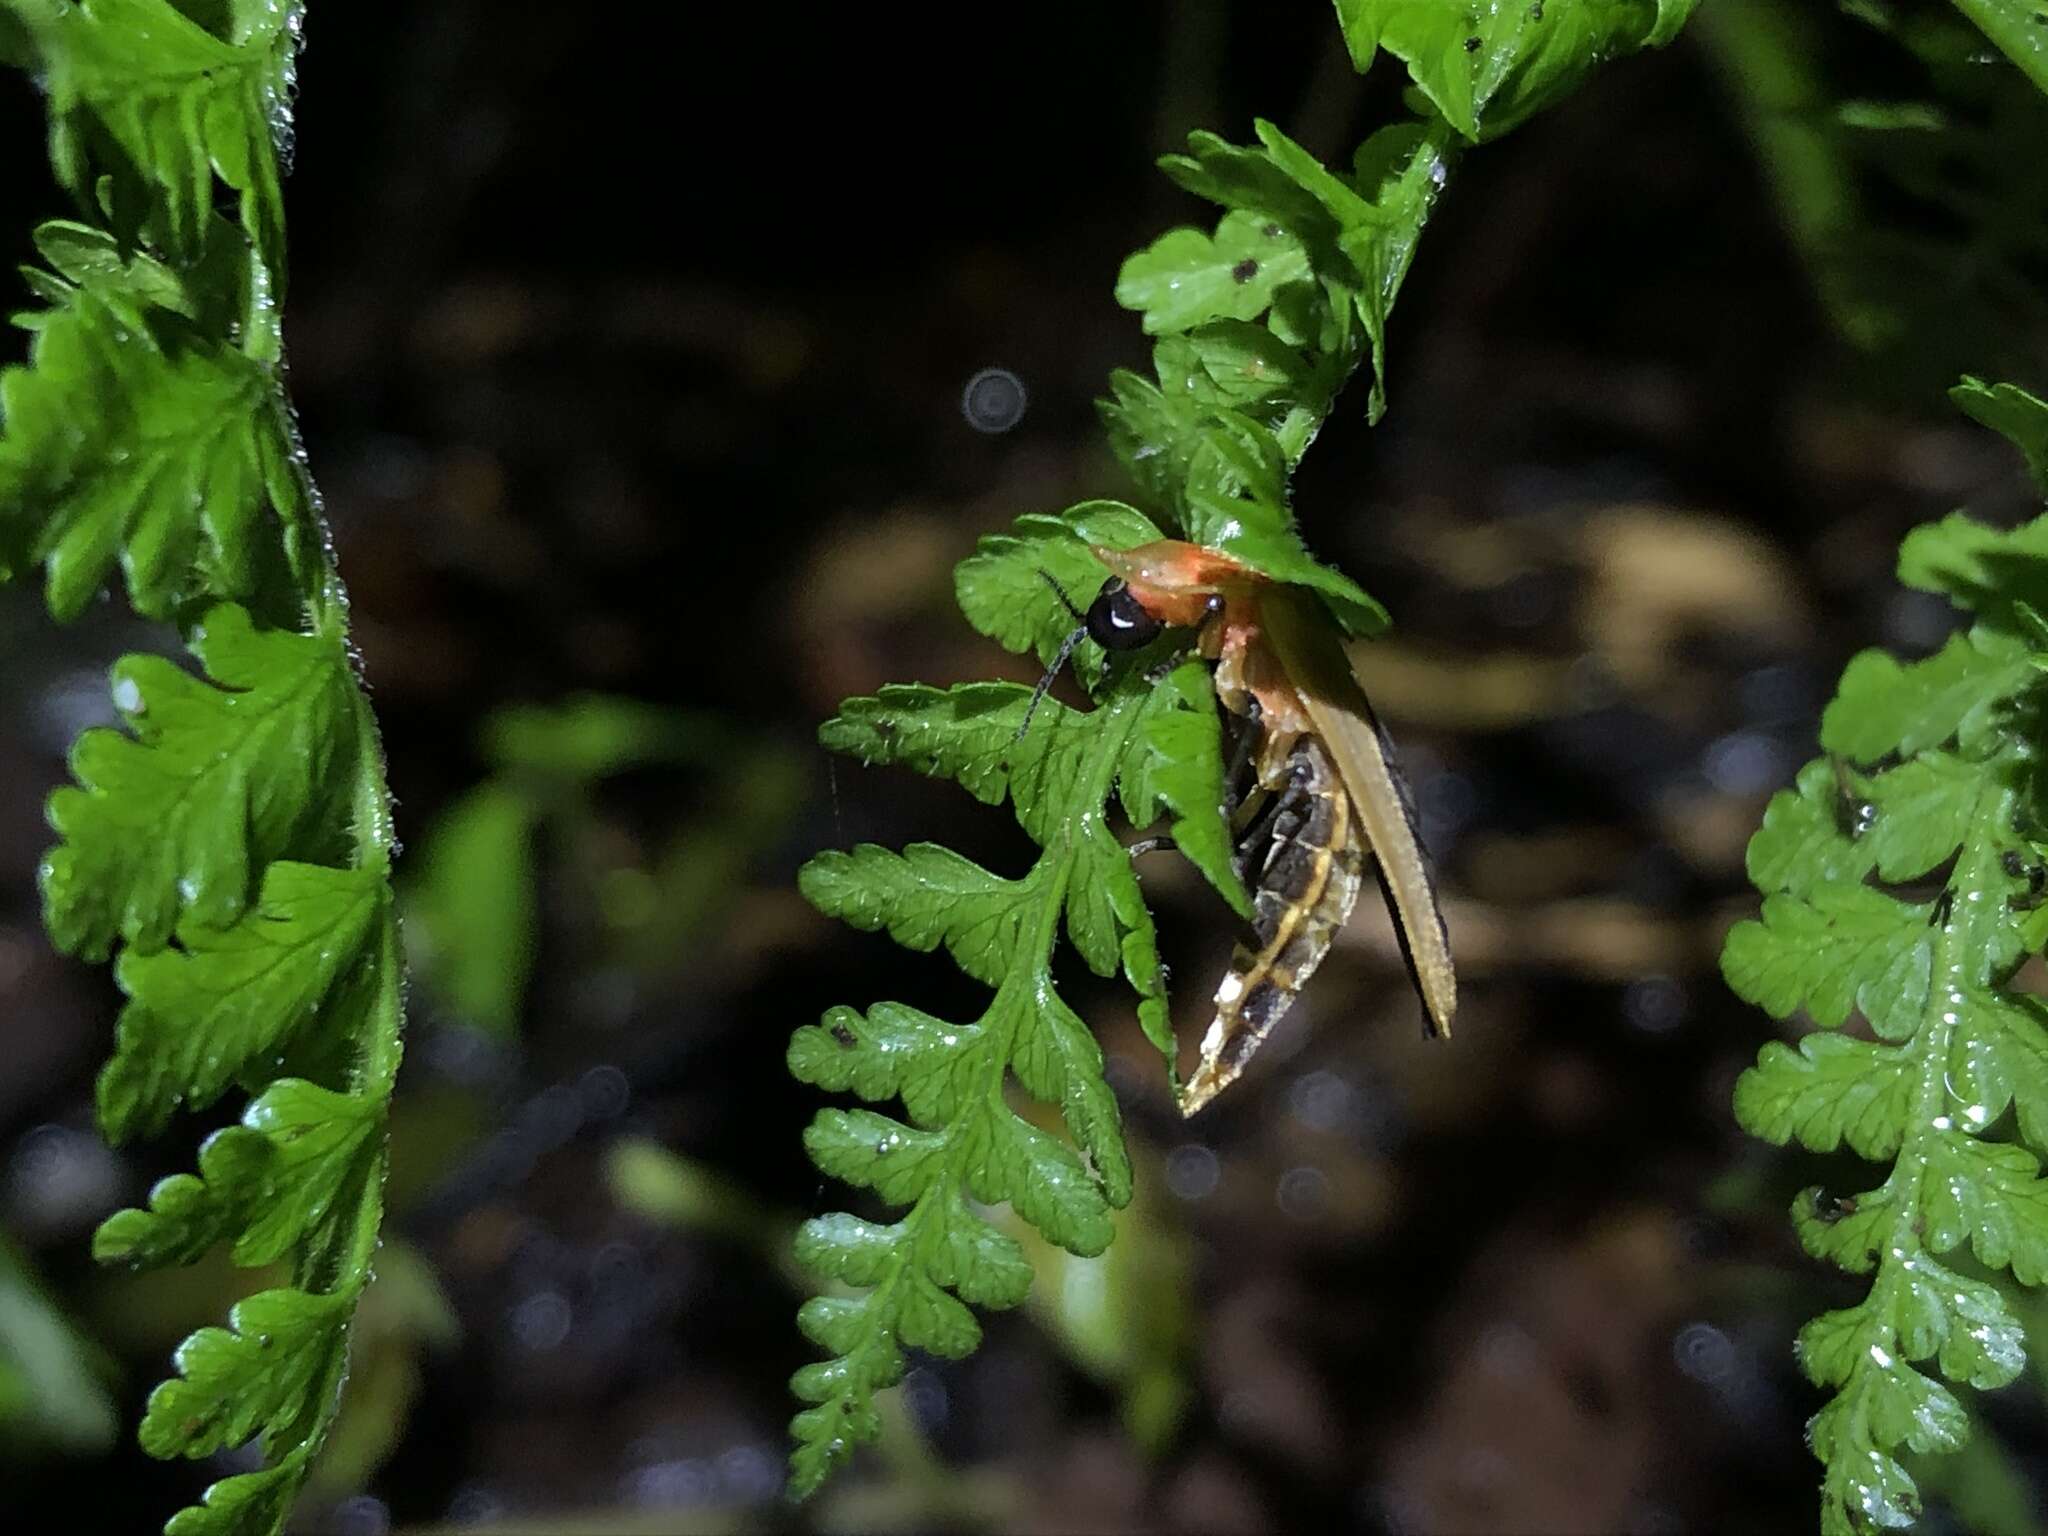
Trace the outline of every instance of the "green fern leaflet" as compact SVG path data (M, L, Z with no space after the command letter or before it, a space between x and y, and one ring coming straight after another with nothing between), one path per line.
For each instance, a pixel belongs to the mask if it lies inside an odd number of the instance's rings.
M820 734L830 748L952 779L989 804L1009 798L1021 825L1044 852L1022 877L1006 879L936 845L914 845L899 855L871 845L815 858L800 877L804 894L825 912L919 950L939 948L995 994L978 1020L954 1024L899 1003L833 1011L792 1038L788 1062L798 1078L871 1101L901 1099L906 1120L863 1109L821 1111L805 1137L820 1169L910 1210L889 1227L841 1214L808 1222L798 1239L802 1262L824 1276L868 1289L861 1297L816 1297L799 1314L804 1333L835 1357L799 1371L792 1387L814 1405L796 1417L791 1491L807 1496L854 1444L878 1433L871 1394L901 1378L907 1346L958 1359L976 1348L981 1333L966 1303L1005 1308L1022 1302L1031 1276L1020 1247L974 1211L974 1203L1008 1202L1051 1242L1083 1256L1102 1253L1113 1235L1109 1213L1131 1199L1131 1168L1099 1044L1058 992L1049 967L1062 929L1097 975L1123 974L1136 994L1141 1022L1172 1064L1172 1043L1153 928L1130 859L1106 820L1105 801L1119 791L1135 826L1167 818L1188 844L1225 854L1210 870L1240 904L1221 815L1220 729L1203 664L1184 660L1155 689L1144 674L1169 659L1140 652L1112 669L1090 711L1043 700L1020 738L1032 691L1018 684L972 684L945 691L910 686L848 703ZM1041 552L1064 545L1047 564L1089 560L1083 540L1115 524L1127 544L1157 535L1136 512L1103 504L1067 520L1040 519L1030 538L1000 540L961 569L961 606L981 632L1051 654L1071 623L1038 576ZM1072 1144L1037 1128L1007 1104L1010 1078L1034 1098L1060 1107Z
M1958 1253L2029 1286L2048 1278L2048 1034L2048 1005L2010 985L2021 960L2048 940L2037 789L2043 636L2035 605L2048 595L2048 517L2003 534L1957 516L1913 533L1901 550L1900 579L1973 611L1976 622L1927 659L1906 664L1873 650L1852 659L1822 723L1824 757L1772 802L1748 852L1749 875L1765 896L1761 916L1729 933L1722 968L1733 990L1781 1019L1799 1011L1830 1031L1860 1013L1875 1039L1826 1032L1767 1047L1736 1085L1736 1115L1754 1135L1827 1153L1843 1146L1892 1170L1877 1188L1844 1196L1807 1189L1792 1214L1806 1250L1872 1282L1862 1302L1810 1321L1797 1343L1804 1372L1834 1395L1809 1424L1810 1445L1825 1465L1821 1528L1829 1534L1908 1526L1920 1515L1919 1494L1899 1454L1956 1451L1968 1434L1967 1412L1950 1387L1995 1388L2015 1380L2024 1365L2022 1329L1999 1285L1958 1264ZM2048 426L2048 407L2004 386L1994 398L2024 449Z
M377 734L349 655L345 606L284 392L277 302L284 288L280 159L301 7L245 0L217 8L218 33L163 0L4 0L49 95L52 161L80 216L36 232L44 268L24 274L43 306L17 318L31 336L27 361L0 374L0 573L20 579L41 567L51 614L74 618L118 575L138 613L176 624L201 673L157 657L127 657L114 668L112 697L126 729L89 730L72 750L73 785L52 794L48 816L60 839L40 871L46 924L60 949L113 963L126 1000L96 1100L108 1139L153 1135L239 1091L249 1095L238 1120L200 1145L197 1171L160 1180L144 1208L114 1214L95 1235L96 1257L137 1268L193 1263L223 1245L237 1265L282 1265L286 1278L187 1339L148 1404L138 1438L152 1456L198 1459L255 1442L263 1464L220 1481L165 1526L169 1536L278 1536L333 1420L381 1225L386 1113L399 1059L403 980L388 880L394 843ZM234 195L235 221L213 211L222 184Z

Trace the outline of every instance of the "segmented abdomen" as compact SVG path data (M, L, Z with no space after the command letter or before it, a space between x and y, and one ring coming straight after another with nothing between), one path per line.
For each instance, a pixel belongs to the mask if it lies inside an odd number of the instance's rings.
M1252 942L1239 944L1215 998L1215 1015L1202 1043L1200 1061L1183 1097L1182 1112L1191 1116L1235 1080L1323 960L1356 904L1368 855L1354 807L1321 742L1312 735L1299 736L1265 787L1280 797L1268 843L1251 853L1257 864L1244 872L1253 886L1255 909Z

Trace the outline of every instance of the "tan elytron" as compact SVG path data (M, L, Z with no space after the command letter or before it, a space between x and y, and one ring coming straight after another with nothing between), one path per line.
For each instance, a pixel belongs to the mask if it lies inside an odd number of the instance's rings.
M1349 792L1366 842L1374 854L1387 904L1425 1012L1425 1029L1436 1038L1449 1038L1457 997L1453 960L1434 877L1421 845L1414 807L1405 782L1396 769L1393 746L1380 726L1343 650L1321 616L1306 612L1294 594L1276 593L1261 607L1267 634L1281 657L1314 733L1321 739Z

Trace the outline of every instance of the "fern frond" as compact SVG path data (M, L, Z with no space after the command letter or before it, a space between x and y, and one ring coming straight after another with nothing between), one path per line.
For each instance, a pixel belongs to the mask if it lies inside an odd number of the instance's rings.
M1019 1246L976 1214L975 1203L1004 1203L1052 1244L1083 1256L1101 1252L1132 1179L1098 1045L1052 984L1051 960L1062 931L1097 975L1124 974L1177 1093L1175 1054L1153 924L1126 853L1107 827L1112 796L1133 828L1169 823L1175 844L1240 915L1249 914L1221 811L1220 728L1207 666L1146 651L1113 659L1085 638L1072 653L1078 675L1095 681L1090 710L1043 701L1020 738L1031 695L1017 685L897 686L848 703L819 733L828 748L954 780L987 805L1007 799L1042 854L1022 876L1001 876L933 844L821 854L802 871L802 891L821 910L922 952L941 948L994 995L974 1022L946 1022L901 1003L835 1009L794 1036L788 1062L798 1079L874 1102L901 1101L907 1121L863 1109L822 1111L805 1139L816 1164L907 1212L886 1227L839 1213L808 1224L798 1246L806 1266L865 1294L812 1300L799 1323L832 1357L797 1372L791 1493L805 1497L878 1426L872 1395L903 1375L905 1346L964 1355L980 1337L968 1304L1005 1308L1024 1298L1030 1271ZM1312 590L1344 632L1367 637L1387 628L1387 612L1351 579L1312 558L1295 527L1288 480L1353 374L1371 359L1370 421L1384 410L1386 326L1421 232L1459 150L1457 119L1448 113L1373 134L1345 173L1331 171L1270 122L1247 147L1201 132L1160 165L1182 187L1224 209L1213 227L1173 229L1123 264L1115 294L1155 338L1153 378L1118 370L1099 409L1110 442L1147 506L1088 501L1057 517L1027 515L957 568L955 596L971 625L1001 645L1051 661L1072 623L1051 585L1091 595L1105 574L1087 547L1130 548L1173 532L1273 581ZM1558 49L1529 39L1492 89L1524 115L1602 54L1665 40L1649 0L1612 26L1565 18ZM1030 1096L1059 1106L1073 1145L1033 1128L1004 1101L1010 1077ZM1370 56L1371 1L1337 7L1362 69ZM1465 57L1465 31L1445 43Z
M253 1100L239 1124L216 1132L199 1148L197 1176L181 1174L161 1180L150 1193L148 1209L123 1210L104 1222L94 1236L94 1258L144 1268L194 1262L218 1244L229 1243L236 1263L256 1267L282 1258L331 1212L366 1170L362 1154L378 1125L372 1104L361 1096L338 1093L299 1079L280 1079Z
M240 918L225 927L182 925L178 946L150 955L123 953L115 978L130 999L118 1022L116 1052L99 1079L98 1104L101 1124L115 1140L159 1131L178 1107L205 1108L233 1081L283 1049L316 1015L330 1028L346 1025L327 1005L343 977L374 955L377 930L388 917L387 871L376 864L340 868L278 860L265 873L260 899Z
M280 530L265 504L290 471L291 444L268 367L202 325L189 287L147 256L122 257L105 234L89 242L77 226L51 225L39 231L39 246L56 270L39 275L38 288L52 307L20 318L33 335L28 365L0 371L0 408L8 428L0 444L0 516L14 563L44 564L49 608L60 619L75 618L119 564L135 608L150 618L171 619L188 599L210 595L248 601L281 558L300 559L303 529Z
M1631 3L1604 3L1600 0L1550 0L1543 4L1496 4L1473 0L1418 4L1410 0L1334 0L1356 69L1365 70L1379 49L1403 60L1414 84L1468 141L1496 138L1567 95L1591 68L1608 58L1671 42L1700 0L1635 0Z
M59 178L84 207L97 209L123 233L135 233L185 266L201 259L216 176L240 196L242 224L254 242L261 273L272 281L271 302L281 301L284 249L278 140L289 133L289 99L304 7L300 0L229 5L227 37L216 37L165 0L80 0L75 4L12 0L44 65L51 110L51 157Z
M805 1141L820 1168L910 1211L888 1228L836 1215L809 1224L799 1247L809 1268L871 1288L862 1298L813 1300L800 1317L806 1333L836 1357L798 1373L792 1387L815 1406L796 1416L791 1490L807 1495L874 1425L870 1398L905 1369L900 1345L965 1354L980 1332L961 1302L1007 1307L1021 1301L1028 1272L1014 1243L974 1213L972 1203L1008 1203L1050 1242L1087 1257L1109 1242L1109 1212L1131 1198L1130 1168L1098 1044L1053 985L1050 961L1062 931L1097 975L1123 974L1137 996L1139 1021L1172 1068L1174 1053L1153 927L1129 860L1104 816L1114 796L1135 828L1168 821L1181 849L1242 914L1249 902L1233 869L1222 803L1220 729L1206 666L1183 660L1154 685L1145 673L1158 660L1143 653L1110 666L1089 711L1043 700L1020 738L1032 691L1014 683L894 688L849 703L819 733L828 748L954 780L987 804L1010 800L1020 825L1044 851L1024 876L1008 879L935 845L825 853L806 866L799 884L819 909L917 950L945 949L963 971L995 990L987 1010L972 1023L950 1023L898 1002L835 1011L794 1035L788 1061L797 1078L873 1102L901 1100L907 1122L865 1110L820 1112ZM1160 536L1139 512L1115 503L1089 503L1062 518L1027 517L1014 534L989 538L958 573L960 605L974 627L1012 648L1051 655L1070 623L1039 571L1089 576L1088 542L1128 547ZM1034 1098L1060 1106L1073 1147L1035 1128L1003 1102L1009 1077ZM1083 674L1108 660L1096 649Z
M190 1263L223 1244L238 1265L287 1264L289 1283L255 1294L178 1349L176 1376L152 1393L139 1436L152 1456L201 1458L257 1440L267 1465L221 1481L165 1526L171 1536L278 1536L335 1413L348 1356L348 1332L371 1274L382 1210L386 1114L398 1064L404 981L388 880L395 844L376 729L349 657L345 607L283 387L276 302L284 287L279 166L301 7L250 0L224 7L218 36L163 0L6 0L31 42L50 103L57 174L105 228L57 222L37 232L47 270L26 275L46 308L20 318L32 337L29 363L0 374L0 549L10 576L43 565L52 614L74 617L119 567L136 610L181 624L203 678L154 657L128 657L114 669L113 698L129 729L88 731L71 755L77 787L57 790L48 811L61 840L41 869L46 922L58 946L96 960L116 951L116 977L127 997L96 1100L109 1139L154 1133L238 1087L253 1095L239 1120L202 1144L197 1172L161 1180L144 1209L116 1213L95 1236L96 1257L137 1267ZM217 181L240 195L240 229L211 213Z
M1210 235L1192 227L1172 230L1125 262L1117 283L1117 301L1143 313L1147 333L1163 337L1153 352L1157 383L1120 369L1101 408L1112 446L1141 486L1191 539L1223 549L1275 578L1317 585L1316 568L1303 554L1285 511L1285 476L1310 445L1342 387L1369 352L1374 369L1367 417L1376 422L1384 409L1385 327L1418 237L1455 158L1455 142L1445 125L1408 124L1382 130L1361 146L1351 178L1328 172L1274 125L1260 121L1258 148L1233 145L1210 133L1191 134L1189 153L1163 158L1161 167L1185 189L1228 210ZM1256 530L1234 530L1235 504L1250 500L1262 512ZM1383 629L1386 615L1370 604L1349 620L1353 629ZM1336 602L1359 604L1364 596L1348 585L1328 590Z
M1811 764L1774 800L1750 849L1749 874L1765 895L1761 918L1730 931L1722 966L1733 990L1781 1019L1799 1010L1829 1029L1860 1012L1878 1042L1824 1034L1766 1047L1736 1087L1736 1115L1755 1136L1825 1152L1843 1146L1892 1170L1879 1188L1841 1198L1810 1188L1795 1201L1793 1221L1808 1252L1873 1280L1864 1301L1809 1322L1797 1344L1802 1368L1834 1396L1809 1425L1810 1444L1825 1466L1821 1528L1831 1533L1911 1524L1919 1497L1898 1453L1957 1450L1967 1435L1967 1414L1947 1385L1993 1388L2015 1379L2024 1364L2021 1326L1998 1287L1959 1273L1940 1258L1966 1246L1976 1262L2030 1286L2048 1276L2048 1186L2039 1167L2048 1145L2048 1007L2011 986L2019 962L2045 938L2034 900L2041 868L2034 843L2041 665L2024 616L2027 595L2048 580L2048 517L2004 534L1955 516L1912 534L1901 551L1900 579L1973 610L1977 622L1927 659L1906 664L1874 650L1853 658L1822 721L1822 745L1836 757ZM1935 875L1951 863L1933 900L1909 900L1894 888ZM2048 430L2048 408L2021 395L2021 421Z
M2048 414L2042 413L2040 401L2011 383L1987 384L1981 379L1966 376L1950 393L1951 400L1975 421L2006 436L2020 450L2037 485L2048 493Z
M50 821L63 840L44 860L42 876L46 924L60 949L102 960L117 937L145 955L163 948L181 914L214 928L233 922L249 904L258 872L293 848L341 854L348 845L359 742L353 729L354 687L340 636L258 630L241 607L221 604L195 626L188 641L208 676L204 682L159 657L128 657L113 670L113 697L133 735L109 729L87 731L73 748L71 768L81 787L61 789L50 798Z

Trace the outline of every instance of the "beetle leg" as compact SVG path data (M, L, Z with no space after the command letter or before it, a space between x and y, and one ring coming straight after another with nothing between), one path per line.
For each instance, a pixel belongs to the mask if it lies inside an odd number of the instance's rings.
M1234 743L1232 758L1226 769L1225 778L1226 793L1241 780L1248 766L1259 732L1262 712L1257 700L1248 696L1244 722Z
M1275 842L1292 836L1298 827L1311 794L1303 773L1292 772L1285 786L1276 794L1270 793L1261 808L1248 822L1236 842L1233 860L1241 879L1247 879L1246 870L1255 862L1262 870Z

